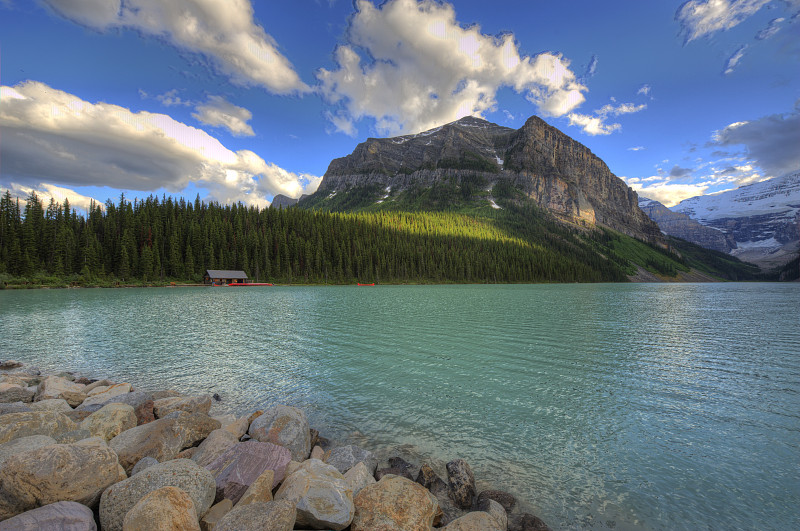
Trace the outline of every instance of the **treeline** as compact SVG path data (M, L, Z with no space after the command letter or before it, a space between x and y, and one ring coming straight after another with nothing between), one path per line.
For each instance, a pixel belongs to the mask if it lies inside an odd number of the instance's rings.
M540 238L533 236L539 226L533 222L515 231L501 221L455 213L382 211L354 213L328 213L298 208L281 209L248 207L241 204L225 205L152 196L131 202L122 195L117 203L93 204L85 215L77 213L66 200L62 205L52 200L46 205L33 193L22 206L7 191L0 199L0 276L28 278L46 275L79 284L106 282L200 281L206 269L242 269L254 280L280 283L423 282L560 282L625 281L624 269L580 244L580 238L543 232Z

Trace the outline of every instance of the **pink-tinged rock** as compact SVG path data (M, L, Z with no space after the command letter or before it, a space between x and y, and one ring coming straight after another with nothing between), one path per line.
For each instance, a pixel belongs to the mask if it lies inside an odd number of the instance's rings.
M4 521L0 523L0 531L97 531L92 511L84 505L76 502L68 501L61 501L31 510Z
M206 467L215 476L216 486L216 503L224 498L231 499L235 505L250 486L266 469L274 470L274 480L273 488L279 484L284 478L286 467L291 460L291 454L286 448L270 443L254 441L247 441L235 445Z

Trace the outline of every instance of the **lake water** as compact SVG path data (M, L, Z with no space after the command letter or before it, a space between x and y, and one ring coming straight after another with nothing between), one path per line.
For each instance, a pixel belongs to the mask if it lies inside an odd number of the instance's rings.
M370 448L389 447L413 457L441 463L459 457L469 460L477 479L514 493L554 529L800 529L800 284L705 284L311 287L0 291L0 359L13 358L39 365L43 369L67 369L98 377L109 375L149 387L221 394L225 408L241 413L277 402L304 407L313 426L330 438L354 440Z

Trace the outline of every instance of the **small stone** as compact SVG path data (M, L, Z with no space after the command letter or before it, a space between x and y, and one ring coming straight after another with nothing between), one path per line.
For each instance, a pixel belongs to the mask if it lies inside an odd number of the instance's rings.
M231 500L227 499L223 499L222 501L212 506L201 519L200 524L201 531L213 531L216 529L219 522L226 514L232 510L233 504Z
M246 434L250 423L249 418L246 416L235 420L226 426L224 424L222 428L227 431L234 435L237 439L241 439L242 436Z
M231 424L236 421L235 415L228 413L227 414L217 415L211 417L217 420L221 423L221 428L224 429Z
M216 484L216 496L215 501L219 502L223 498L231 499L235 504L250 486L266 469L274 470L274 480L272 488L278 485L284 478L286 466L291 460L291 455L287 449L277 445L255 441L250 441L236 444L206 467L214 476Z
M431 490L432 485L434 485L437 481L442 481L433 469L429 464L425 463L421 467L416 479L416 482L420 484L429 490Z
M377 466L378 458L371 452L363 449L355 445L350 445L346 446L333 448L325 461L333 466L343 474L348 470L360 462L364 462L370 473L374 473Z
M476 492L474 476L468 463L462 459L457 459L450 462L446 465L450 490L450 494L456 505L463 509L468 509L472 507Z
M253 503L241 506L236 506L221 519L213 531L293 531L296 521L296 509L291 502L284 500L260 503Z
M355 498L361 489L377 482L374 476L369 471L363 462L359 462L345 473L344 477L353 492L353 497Z
M189 495L181 489L171 486L166 486L151 492L138 501L126 514L123 521L123 531L201 531L194 503Z
M248 432L251 437L262 442L268 442L286 447L290 450L293 461L306 461L311 449L310 442L310 431L308 422L304 412L297 408L284 405L278 405L268 409L251 423Z
M356 497L354 503L356 511L351 526L351 531L385 531L430 530L438 510L438 503L435 497L422 486L406 478L397 476L385 476L378 482L362 489Z
M25 512L7 520L0 522L0 531L97 531L92 511L83 504L71 501L60 501Z
M144 457L139 460L133 468L131 472L131 476L135 475L140 472L152 466L159 464L159 463L155 458L151 457Z
M267 469L250 485L236 505L244 505L250 503L256 503L273 501L272 490L274 483L274 470Z

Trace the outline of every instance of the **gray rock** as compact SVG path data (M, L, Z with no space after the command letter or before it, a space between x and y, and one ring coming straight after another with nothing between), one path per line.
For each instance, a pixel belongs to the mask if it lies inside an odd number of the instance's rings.
M512 515L509 519L508 531L551 531L544 521L534 515L527 513Z
M450 495L458 507L466 509L472 508L476 492L474 476L468 463L462 459L457 459L450 462L446 465L450 490Z
M516 504L516 500L514 496L506 492L498 490L483 490L478 496L476 502L476 506L480 506L483 501L490 499L500 503L507 512L510 512Z
M491 514L481 511L471 512L449 523L442 531L505 531L505 527L501 529L499 524Z
M344 477L353 493L353 499L361 489L377 482L374 477L369 471L363 462L359 462L345 473Z
M88 429L80 428L74 430L57 434L54 437L59 444L69 444L74 443L90 438L94 436Z
M252 483L267 469L274 470L274 489L284 478L287 465L291 460L291 455L287 449L277 445L255 441L248 441L236 444L206 467L210 470L216 481L216 494L215 501L219 502L225 497L236 503Z
M206 415L176 412L176 418L162 419L135 427L122 432L111 440L109 444L119 456L120 463L128 473L140 459L147 456L156 458L160 463L173 458L183 449L192 446L206 438L212 431L219 428L220 424Z
M152 466L131 477L109 487L102 494L99 513L102 531L122 531L125 515L146 495L160 488L167 486L177 487L187 493L194 503L197 515L202 515L211 507L214 497L214 480L209 471L186 459L177 459Z
M92 511L83 504L71 501L61 501L30 510L0 523L0 531L97 531Z
M86 395L84 391L85 386L81 384L76 384L65 378L57 376L49 376L40 383L37 391L34 400L39 401L47 399L62 398L66 400L70 406L75 407L79 405L86 399Z
M296 509L292 503L284 500L259 503L253 503L242 506L236 506L221 519L213 529L215 531L293 531L296 521Z
M476 508L479 511L487 512L497 523L500 531L507 531L508 523L508 517L507 512L500 503L492 499L486 498L478 502Z
M38 411L54 411L64 413L72 412L74 410L65 399L46 399L40 401L31 403L29 407L33 410Z
M311 449L311 441L309 425L304 412L297 408L284 405L277 405L266 410L250 424L248 434L253 438L262 442L268 442L282 446L290 450L293 461L304 461L309 456Z
M202 518L200 522L201 531L214 531L217 527L219 523L226 514L232 510L233 504L231 500L225 499L210 508Z
M389 475L384 477L378 482L362 489L354 501L356 513L351 526L351 531L365 531L384 530L388 531L413 530L430 530L439 511L437 499L421 485L402 477Z
M26 404L20 401L16 402L8 403L0 403L0 415L4 415L12 413L17 413L33 411L29 406L29 404Z
M211 406L212 400L210 395L203 395L199 396L162 398L154 401L154 411L156 418L163 418L175 411L184 411L188 413L199 413L208 414Z
M169 398L178 397L182 396L182 394L176 391L172 390L158 390L150 393L153 401L165 398Z
M133 468L131 472L131 476L135 475L140 472L155 465L159 464L158 460L152 457L144 457L139 460Z
M103 491L121 478L116 454L100 438L93 438L74 444L62 444L50 445L10 456L0 469L0 521L37 507L60 501L75 501L90 507L95 507Z
M191 459L201 466L206 466L210 464L229 449L239 442L237 437L232 433L224 429L218 429L211 432L208 436L199 446Z
M285 479L275 495L275 500L288 500L297 507L297 526L341 531L350 525L355 513L352 490L342 474L334 467L316 459L310 459L302 463L298 469Z
M94 436L100 437L107 441L110 440L122 432L137 426L137 420L132 406L125 404L115 403L111 403L104 406L81 422L80 428L87 430Z
M24 365L22 363L15 360L5 360L0 363L0 370L10 370L20 368Z
M77 425L62 413L50 411L32 411L28 412L11 413L0 416L0 444L4 443L17 438L38 435L46 435L57 439L62 434L77 429Z
M343 474L358 463L363 462L371 474L374 474L379 459L371 452L354 445L333 448L325 462L335 467L339 472Z
M9 403L18 402L29 403L33 401L35 393L24 387L18 387L14 386L0 391L0 403Z
M42 435L34 435L36 436L24 437L15 439L0 445L0 465L11 456L20 453L36 449L56 443L54 439L48 436Z
M90 406L96 404L107 404L113 401L118 397L128 394L132 388L131 384L127 383L122 383L104 387L99 387L94 389L81 405Z

